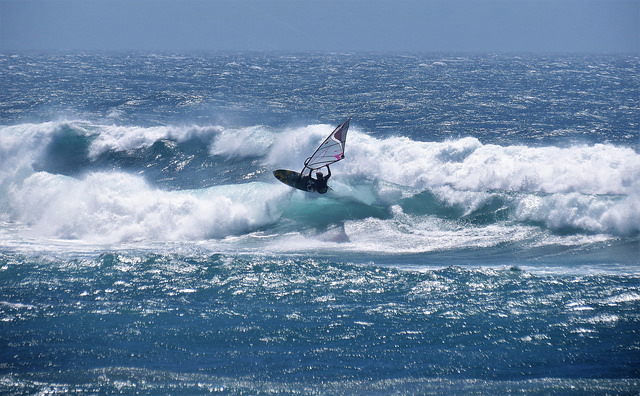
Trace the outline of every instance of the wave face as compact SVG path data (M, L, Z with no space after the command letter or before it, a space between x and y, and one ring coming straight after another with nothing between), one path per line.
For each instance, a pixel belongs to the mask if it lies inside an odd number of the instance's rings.
M607 144L538 147L487 145L472 137L436 142L421 142L405 137L375 138L355 127L350 131L347 160L335 165L331 193L321 197L292 190L274 180L270 171L275 168L297 169L332 126L322 125L277 129L261 125L233 129L220 126L154 127L129 127L94 124L86 121L41 123L3 127L1 188L4 221L26 225L30 233L46 238L83 240L98 243L120 243L128 241L197 241L239 238L236 250L266 238L270 242L258 244L260 249L276 252L297 250L312 245L329 251L399 253L412 253L487 247L516 242L531 246L591 240L598 243L622 237L635 238L640 230L640 157L634 149Z
M640 326L640 61L636 57L450 56L324 54L56 54L0 54L0 385L9 393L89 392L95 393L456 394L511 394L631 394L640 389L637 330ZM347 116L352 116L344 160L333 165L328 194L311 194L290 188L272 177L274 168L299 169L318 144Z

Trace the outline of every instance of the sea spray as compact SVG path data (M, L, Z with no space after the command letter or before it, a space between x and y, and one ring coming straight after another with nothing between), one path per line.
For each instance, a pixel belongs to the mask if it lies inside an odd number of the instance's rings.
M6 393L85 392L89 393L462 394L636 394L640 388L637 330L640 326L639 230L639 59L632 56L385 54L241 54L55 53L0 54L3 87L0 91L0 385ZM299 169L321 140L348 116L353 116L344 160L332 166L331 191L321 196L292 189L274 179L272 169Z
M113 241L134 240L201 240L253 232L266 226L278 228L280 223L293 231L314 227L314 219L280 217L292 203L290 194L269 175L268 169L281 163L285 166L300 165L330 126L324 125L285 129L279 133L258 126L241 130L230 130L219 127L116 128L81 122L4 127L3 150L8 154L4 158L1 184L4 191L5 218L34 226L32 231L48 237ZM349 208L330 218L340 227L372 217L397 233L399 239L405 232L395 218L394 207L411 217L412 227L429 224L457 222L515 228L541 225L552 232L565 231L628 235L638 232L640 212L637 205L640 156L628 148L600 144L568 146L564 148L484 145L477 139L467 138L442 142L421 142L395 137L384 139L370 137L356 127L351 133L346 160L334 165L333 192L322 202L308 195L305 212L326 201L329 214L333 206ZM193 189L185 182L207 170L207 155L219 158L210 171L209 187ZM64 144L79 144L67 137L69 133L85 140L86 156L67 157ZM417 245L433 245L433 240L414 241L408 251L414 251ZM366 250L365 246L351 244L350 249ZM360 211L359 205L371 206L370 210ZM162 141L162 149L149 150ZM108 154L118 160L104 161Z

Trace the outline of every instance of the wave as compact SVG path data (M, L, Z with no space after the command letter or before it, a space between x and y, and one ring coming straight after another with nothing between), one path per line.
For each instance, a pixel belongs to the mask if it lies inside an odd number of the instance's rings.
M478 191L492 189L554 193L559 192L576 192L588 194L629 194L638 191L640 171L639 154L632 148L603 144L556 147L502 146L481 143L477 138L464 138L439 142L421 142L405 137L373 138L352 128L348 145L349 165L340 172L348 175L369 176L399 185L422 189L434 186L449 185L459 190ZM129 127L113 125L99 125L78 121L19 125L2 128L3 137L0 143L3 167L14 168L18 157L26 157L30 161L40 162L41 169L53 173L76 173L88 167L126 168L126 164L137 169L149 167L149 161L162 157L177 156L198 151L212 158L221 157L225 160L252 159L259 158L262 166L278 165L296 170L330 128L327 124L277 130L264 126L231 129L218 126L195 126ZM119 156L121 163L105 161L111 156ZM155 158L149 158L149 149L155 149Z
M278 130L262 125L234 129L217 126L192 126L132 127L94 124L78 120L1 127L0 133L0 183L2 222L25 224L30 236L112 243L139 241L212 241L279 250L326 247L357 251L404 253L493 246L520 241L531 246L548 243L571 244L637 235L640 230L640 155L631 148L605 144L552 147L503 146L484 144L472 137L438 142L422 142L403 137L374 138L352 126L344 161L333 166L332 191L324 196L296 192L272 178L270 170L277 168L298 169L315 146L333 127L328 125L313 125Z

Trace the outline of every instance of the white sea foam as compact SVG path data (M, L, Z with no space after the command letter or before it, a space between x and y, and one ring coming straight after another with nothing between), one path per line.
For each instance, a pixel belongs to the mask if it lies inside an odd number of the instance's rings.
M567 148L483 145L477 139L469 138L435 143L414 141L399 136L381 140L354 131L350 139L351 145L348 149L349 166L340 171L363 178L372 177L418 190L429 189L447 204L463 206L465 215L472 213L488 201L498 196L513 209L518 220L540 222L552 229L573 228L589 231L627 235L640 231L640 155L630 148L599 144L592 146L580 145Z
M19 182L26 177L33 173L33 162L37 158L48 143L52 133L59 128L59 123L50 122L41 124L27 124L5 127L0 128L0 193L6 196L6 190L11 183Z
M274 221L279 216L273 204L283 194L282 190L265 189L255 184L247 184L243 186L215 187L203 190L179 191L164 191L150 187L141 177L118 172L92 173L81 179L39 172L27 178L21 186L13 188L11 192L12 209L18 220L31 226L31 232L40 236L68 239L78 239L106 243L126 242L140 240L198 240L210 238L219 238L234 234L247 232Z
M632 292L627 292L629 293L625 293L618 295L612 296L605 301L611 304L617 304L633 302L640 300L640 294Z
M341 174L361 175L409 187L421 189L447 185L459 190L476 191L501 190L552 193L613 194L631 195L640 192L640 155L630 148L603 144L561 147L502 146L483 144L476 138L464 138L439 142L419 142L403 137L374 138L351 127L346 152L347 162L336 165ZM24 125L2 128L0 151L3 169L16 167L12 163L19 157L31 160L45 147L51 135L65 125L70 125L79 133L93 136L89 153L93 158L108 150L125 151L148 147L158 140L169 139L181 142L194 138L200 138L212 154L233 157L264 157L263 164L270 166L297 169L308 155L332 129L332 125L314 125L277 131L261 126L233 129L216 126L171 126L149 127L102 125L75 121Z
M307 127L286 129L274 137L274 141L269 150L265 158L264 163L269 166L278 168L297 169L301 169L305 159L311 155L313 151L332 131L332 127L328 125L312 125ZM351 142L347 141L347 152L350 150Z
M530 239L535 232L531 222L553 229L573 228L598 233L626 235L640 231L640 156L633 149L608 145L578 145L565 148L485 145L473 137L441 142L417 142L404 137L373 138L354 127L349 131L345 161L334 165L333 191L322 198L362 211L362 206L380 207L391 215L383 219L373 213L361 220L336 212L334 221L341 226L338 238L316 234L318 246L334 244L356 251L420 252L451 248L492 246L509 241ZM316 146L333 128L329 125L318 125L274 131L261 126L233 130L219 127L140 127L98 126L85 123L60 122L3 127L0 134L0 204L3 220L26 224L33 235L104 242L172 240L199 240L251 233L267 225L282 224L282 216L300 195L271 178L261 182L231 184L190 191L167 191L151 186L142 177L121 172L91 172L75 177L38 172L32 166L42 155L52 135L62 127L70 126L78 133L93 136L90 155L97 156L106 150L130 150L151 146L156 140L171 139L179 142L198 137L212 154L232 159L260 158L265 169L282 168L297 169ZM424 191L429 190L444 206L462 208L462 217L472 215L497 198L512 217L506 221L468 227L432 216L404 214L400 201ZM309 246L308 236L296 233L282 238L299 238L300 244ZM315 201L300 204L306 208Z
M346 154L351 161L348 168L350 172L372 174L387 181L418 188L424 188L448 184L458 190L482 191L498 189L502 190L553 193L560 192L564 193L575 192L586 194L629 194L637 191L640 184L640 155L630 148L599 144L592 146L581 145L564 148L484 145L474 138L465 138L442 142L418 142L402 137L378 139L353 131Z
M116 151L123 151L139 149L151 146L155 142L164 139L171 139L180 142L195 138L199 138L205 141L209 141L216 135L222 132L223 128L216 126L185 126L181 127L169 126L147 127L109 125L107 126L91 126L89 134L95 134L96 137L91 144L89 153L91 158L95 158L104 152L109 150Z
M640 231L640 209L639 196L631 196L623 199L573 193L565 194L558 193L547 196L528 195L518 201L516 211L517 218L523 221L534 221L541 222L551 229L568 228L574 228L597 232L612 232L618 234L627 234Z
M430 217L413 218L402 220L400 215L391 221L371 218L363 220L351 221L346 222L345 229L353 250L366 252L411 254L473 248L484 248L496 246L503 243L509 243L528 240L535 231L531 227L512 226L496 224L478 227L458 227L455 222L449 222Z
M211 146L210 151L211 155L219 155L231 158L260 157L266 155L274 139L273 133L263 126L252 127L239 129L226 129L217 134Z

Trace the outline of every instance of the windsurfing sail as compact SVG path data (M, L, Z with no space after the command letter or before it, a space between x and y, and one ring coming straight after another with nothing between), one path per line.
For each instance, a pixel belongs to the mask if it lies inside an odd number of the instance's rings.
M323 142L316 150L311 157L307 158L304 164L305 166L300 174L303 175L306 169L315 170L339 161L343 159L346 139L351 117L350 117L335 129Z

